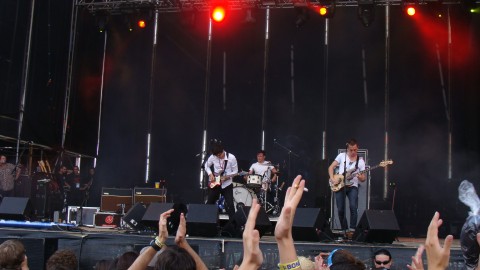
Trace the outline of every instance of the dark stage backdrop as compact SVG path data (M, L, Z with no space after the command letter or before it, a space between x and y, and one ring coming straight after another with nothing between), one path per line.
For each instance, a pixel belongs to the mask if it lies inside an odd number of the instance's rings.
M360 147L369 150L369 164L373 165L383 159L384 135L385 44L384 7L376 7L376 20L368 29L358 20L356 7L338 8L334 18L329 20L328 86L327 115L324 114L324 36L325 20L311 12L307 22L300 28L295 26L296 12L292 9L270 10L271 19L267 74L266 141L267 159L280 166L281 180L289 182L295 174L303 174L310 190L305 196L304 205L313 206L320 201L321 208L328 209L329 194L324 168L350 137L359 139ZM479 139L478 79L480 23L478 17L468 15L457 6L452 7L451 85L452 89L454 171L452 180L447 180L447 122L441 88L436 46L440 55L444 80L448 84L446 20L421 17L417 20L405 17L400 7L395 5L391 10L389 83L390 91L389 153L394 162L389 171L389 179L392 183L388 199L382 199L383 170L372 172L371 197L375 207L390 208L395 193L395 208L402 230L408 234L426 231L426 224L435 210L440 210L446 219L462 221L468 213L458 202L456 188L463 178L478 183ZM161 14L160 19L154 81L150 183L144 184L153 29L152 21L147 22L147 29L128 31L123 16L112 16L108 22L99 156L97 166L98 178L90 205L99 204L101 187L116 187L153 186L153 182L165 178L168 191L168 200L176 202L201 202L203 194L199 187L199 171L203 121L208 27L207 14L199 12L193 21L185 19L186 13ZM244 171L254 161L256 152L261 146L261 128L265 23L265 10L252 10L256 22L244 23L244 11L232 11L223 23L213 25L210 89L208 112L208 138L222 139L227 151L236 155ZM66 50L68 43L69 11L55 18L51 13L69 10L68 5L51 0L50 12L40 9L36 19L34 57L27 103L29 122L39 123L24 133L25 139L55 145L59 144L65 74ZM81 11L77 32L72 99L66 148L80 153L95 154L103 51L105 34L97 31L97 17ZM326 117L328 161L321 161L321 143L324 117ZM17 92L11 90L4 95L18 104ZM365 53L366 95L364 91L362 49ZM226 65L226 103L223 96L224 58ZM291 58L293 51L294 97L291 88ZM52 24L51 33L45 39L44 27L49 20ZM17 71L16 76L2 82L18 82L22 75ZM49 72L55 75L55 84L46 84ZM299 156L295 157L276 144L275 140ZM13 0L1 4L14 10ZM16 134L11 127L0 130ZM9 105L9 111L15 111L16 106ZM9 51L2 48L2 56Z

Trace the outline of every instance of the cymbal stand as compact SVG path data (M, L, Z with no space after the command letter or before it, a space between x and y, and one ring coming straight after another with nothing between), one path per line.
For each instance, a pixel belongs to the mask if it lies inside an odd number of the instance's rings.
M273 211L274 207L271 203L268 202L268 190L271 184L270 181L266 186L266 188L262 191L261 192L265 210L266 213Z

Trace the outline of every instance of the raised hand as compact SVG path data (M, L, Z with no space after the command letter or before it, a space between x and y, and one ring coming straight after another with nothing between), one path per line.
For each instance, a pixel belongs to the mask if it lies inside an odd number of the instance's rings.
M176 235L175 239L175 243L179 246L182 247L186 240L186 220L183 212L180 215L180 220Z
M276 241L287 238L292 238L292 230L293 220L297 206L301 199L304 190L305 184L305 180L301 180L302 177L300 175L295 178L291 187L289 187L286 193L284 205L275 228L275 238L278 240Z
M165 242L168 238L167 220L171 215L171 214L174 210L175 209L171 209L161 214L160 217L158 225L159 225L159 230L158 237L161 243L165 243Z
M263 261L263 255L259 245L260 237L259 231L255 229L256 219L261 206L258 203L256 199L253 199L252 205L246 222L243 234L243 259L242 263L238 269L258 269L262 265Z
M438 236L438 229L442 224L443 222L438 212L435 213L428 228L427 236L425 245L425 249L427 254L427 262L429 270L440 270L447 269L449 262L450 254L450 250L453 240L453 235L448 235L445 239L443 248L441 245Z
M298 259L292 236L292 228L294 216L304 190L305 184L305 180L302 180L299 174L294 180L292 186L288 188L285 198L284 207L283 207L275 228L275 238L278 246L280 263L284 265L298 264Z
M423 252L425 248L424 245L420 245L417 250L415 256L412 256L412 260L411 264L407 264L407 268L411 270L422 270L424 269L422 257Z

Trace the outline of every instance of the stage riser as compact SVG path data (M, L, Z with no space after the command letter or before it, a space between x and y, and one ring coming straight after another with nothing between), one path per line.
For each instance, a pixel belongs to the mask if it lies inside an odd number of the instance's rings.
M153 236L123 234L111 232L105 233L97 233L61 232L29 230L2 228L0 232L0 239L15 238L19 239L27 245L27 255L29 259L29 264L37 267L30 269L44 269L37 266L44 265L45 260L54 248L65 249L71 249L75 251L80 261L80 269L92 269L96 261L103 259L112 259L127 251L138 250L147 245ZM315 257L320 251L327 252L337 248L343 248L347 249L360 259L369 264L374 251L380 248L387 248L392 254L398 269L404 269L405 264L410 263L411 256L415 254L416 247L405 247L397 245L380 245L366 244L356 245L350 244L346 245L317 242L296 242L297 255ZM189 238L189 243L197 250L207 265L209 269L217 269L225 267L230 270L242 257L243 245L241 239L223 238L210 239L194 238ZM277 269L278 257L277 246L275 242L262 238L261 247L264 257L264 263L261 269ZM452 249L449 269L463 269L463 259L461 255L461 249ZM174 244L174 238L170 237L166 243L170 245Z

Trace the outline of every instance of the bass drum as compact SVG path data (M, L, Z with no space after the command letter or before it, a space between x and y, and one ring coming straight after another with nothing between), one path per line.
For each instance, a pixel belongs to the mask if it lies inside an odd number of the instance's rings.
M254 192L251 190L245 187L241 186L237 186L233 188L233 195L234 201L235 211L237 211L239 205L247 206L251 206L252 204L253 199L257 198Z

